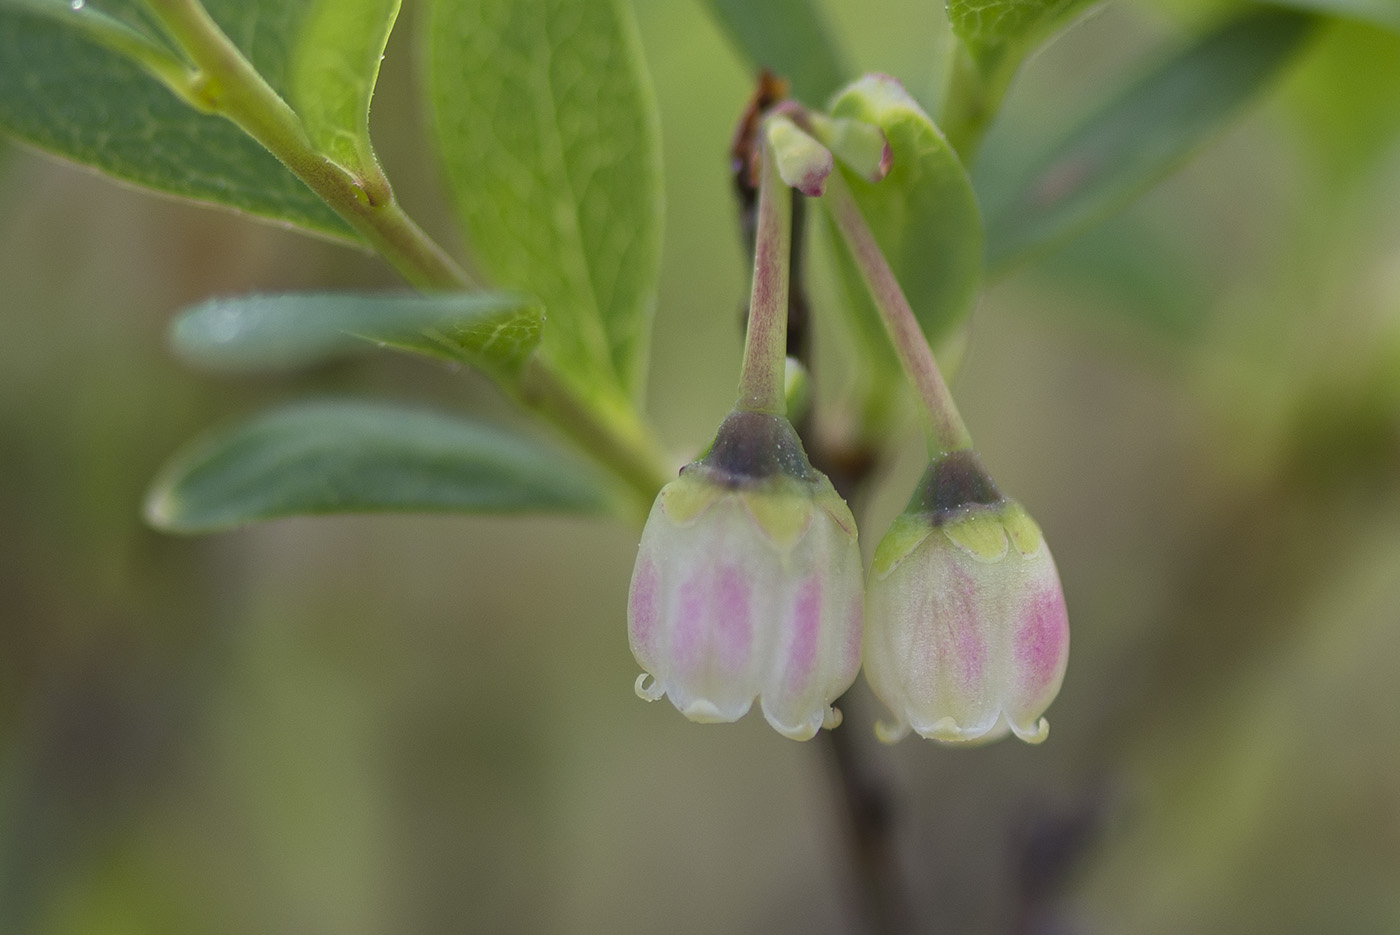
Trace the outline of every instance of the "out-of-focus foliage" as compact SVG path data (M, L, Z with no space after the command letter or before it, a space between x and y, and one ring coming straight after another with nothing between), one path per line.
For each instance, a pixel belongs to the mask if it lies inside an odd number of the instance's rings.
M1179 166L1202 141L1218 132L1240 107L1251 102L1295 57L1315 24L1309 16L1262 9L1231 21L1131 85L1066 136L1055 149L1037 159L1014 193L978 190L991 215L988 224L988 264L994 268L1005 266L1065 239L1117 209Z
M193 443L164 469L146 504L147 519L158 528L181 532L205 532L286 516L370 512L601 512L608 499L583 467L557 450L432 411L350 400L322 400L289 405Z
M826 22L820 5L812 0L770 0L764 3L753 3L748 0L706 0L716 20L753 70L766 68L790 82L793 96L813 106L819 106L851 76L839 43Z
M837 809L821 748L787 743L758 722L705 729L635 700L623 619L635 531L595 520L383 517L284 521L208 539L167 538L140 525L141 497L159 462L198 429L295 393L368 392L503 417L505 405L484 382L394 354L331 361L306 374L217 379L185 368L163 345L170 314L212 294L397 286L359 253L124 189L21 150L0 157L0 763L0 930L55 935L113 931L169 933L608 932L644 930L665 918L674 931L836 932L854 927ZM1054 544L1071 614L1073 653L1046 745L956 752L907 742L886 752L865 735L874 707L860 691L844 713L898 786L902 845L922 917L943 932L1384 932L1398 928L1397 725L1393 698L1400 500L1400 35L1357 20L1325 25L1306 54L1191 163L1122 213L989 288L971 321L971 343L954 390L997 480L1032 511ZM726 144L750 81L702 4L635 4L662 117L666 211L650 408L667 441L691 454L731 404L746 274L728 195ZM1046 147L1108 90L1242 5L1212 1L1206 21L1176 5L1138 0L1108 6L1027 62L983 151ZM395 33L376 94L375 145L411 210L433 231L450 230L416 124L410 40ZM926 110L937 114L939 83L905 67L929 59L928 3L898 2L881 18L834 0L821 6L852 71L894 71ZM924 465L911 449L856 516L872 545ZM810 268L819 382L840 359L826 326L833 276Z
M519 375L530 353L539 345L544 315L538 301L520 294L480 292L435 295L328 293L323 292L214 298L185 311L171 325L171 344L176 353L193 364L217 371L291 370L385 346L452 361L500 375L505 382Z

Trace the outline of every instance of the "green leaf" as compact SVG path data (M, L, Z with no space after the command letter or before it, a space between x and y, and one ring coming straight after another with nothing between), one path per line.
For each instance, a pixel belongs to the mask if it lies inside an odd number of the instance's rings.
M824 100L847 80L850 72L844 63L844 56L826 25L817 4L809 0L708 0L706 5L737 49L754 70L765 67L789 81L795 97L814 106Z
M969 314L980 284L983 242L979 208L963 166L935 125L898 83L888 77L871 76L859 80L836 96L831 115L877 125L884 133L891 152L889 172L883 180L873 183L848 167L840 167L865 218L908 299L930 344L937 350L955 335ZM867 342L892 356L884 330L847 251L841 245L836 252L848 295L861 297L851 303Z
M980 141L999 110L1005 93L1025 57L1058 26L1088 4L1089 0L948 0L947 9L951 27L961 41L954 53L940 119L943 130L966 164L971 165Z
M1196 147L1220 129L1246 103L1261 93L1281 70L1293 60L1313 31L1314 16L1264 8L1229 22L1166 62L1084 121L1063 142L1036 161L1034 167L1006 197L995 191L979 191L988 210L988 266L999 269L1043 250L1119 208L1182 163Z
M290 104L299 115L314 145L335 161L358 174L379 171L370 142L368 122L371 101L383 53L399 11L400 0L319 0L309 3L290 65L288 95Z
M1386 31L1363 22L1330 22L1297 70L1293 70L1281 92L1305 132L1299 135L1300 142L1312 152L1315 178L1322 184L1317 195L1330 205L1343 211L1354 199L1342 192L1365 179L1394 147L1400 131L1400 109L1395 106L1400 97L1400 31Z
M607 509L608 498L591 473L554 448L499 430L440 413L382 403L338 400L303 402L265 413L227 431L196 440L169 463L154 484L146 502L146 517L153 526L175 532L207 532L261 520L297 515L399 511L497 513L554 511L595 513Z
M1086 6L1089 0L947 0L947 12L951 27L977 62L987 71L1003 67L1015 67L1026 52L1069 16Z
M41 3L0 0L0 130L43 150L90 166L119 179L181 197L219 204L255 216L290 223L329 237L356 241L356 236L323 202L264 149L223 118L195 112L143 68L50 13L36 12ZM66 14L122 28L121 22L86 7ZM128 38L145 34L138 24L126 27Z
M1293 7L1335 17L1367 22L1400 32L1400 0L1267 0L1275 5Z
M194 364L219 370L282 369L303 366L370 348L370 342L473 365L508 381L517 377L526 359L539 343L544 316L538 302L530 297L506 293L411 294L395 295L298 293L211 299L180 314L172 325L171 341L178 354Z
M610 397L615 404L640 388L659 263L662 210L659 123L630 10L621 0L434 0L428 25L430 98L439 149L456 212L465 226L480 266L499 284L538 295L550 316L542 351L584 397Z

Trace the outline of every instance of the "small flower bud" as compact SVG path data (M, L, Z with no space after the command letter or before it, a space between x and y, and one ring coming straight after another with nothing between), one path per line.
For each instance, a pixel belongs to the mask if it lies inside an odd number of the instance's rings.
M1065 604L1056 568L1039 528L1019 504L1002 496L973 452L962 449L933 461L909 504L877 547L868 585L867 624L864 639L864 671L873 691L894 712L894 724L877 724L877 733L886 741L898 740L911 728L924 737L952 743L987 742L1011 732L1035 744L1047 737L1049 723L1041 716L1059 690L1066 667L1069 635Z
M650 702L666 695L686 717L699 722L731 722L745 715L758 696L765 718L781 734L800 741L840 722L831 703L851 685L859 668L862 606L862 574L855 525L849 509L824 475L812 468L791 425L781 416L737 410L724 421L709 452L661 491L646 523L631 584L628 610L630 647L645 672L636 682L637 694Z

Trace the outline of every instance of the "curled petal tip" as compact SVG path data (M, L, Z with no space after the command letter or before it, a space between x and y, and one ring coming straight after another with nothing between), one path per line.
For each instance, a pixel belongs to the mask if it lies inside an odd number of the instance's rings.
M910 724L903 719L894 721L877 721L874 727L875 735L880 742L887 744L893 744L904 738L911 730Z
M650 673L642 672L636 679L634 683L634 690L637 696L643 700L653 702L664 696L666 690ZM651 680L649 684L647 679Z
M814 722L804 723L793 727L780 724L770 718L769 723L778 733L790 739L798 741L806 741L815 737L822 725Z
M713 703L706 699L695 699L682 712L688 719L697 723L723 723L732 721L734 718L727 716Z
M1033 725L1027 728L1012 721L1011 728L1018 738L1029 744L1040 744L1048 737L1049 730L1048 719L1042 717Z

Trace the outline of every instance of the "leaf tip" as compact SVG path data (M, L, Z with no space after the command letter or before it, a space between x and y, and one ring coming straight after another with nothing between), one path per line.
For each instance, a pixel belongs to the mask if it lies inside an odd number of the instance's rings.
M158 479L147 493L142 508L142 516L147 525L162 532L180 532L185 530L178 518L180 513L179 502L171 485L163 479Z

